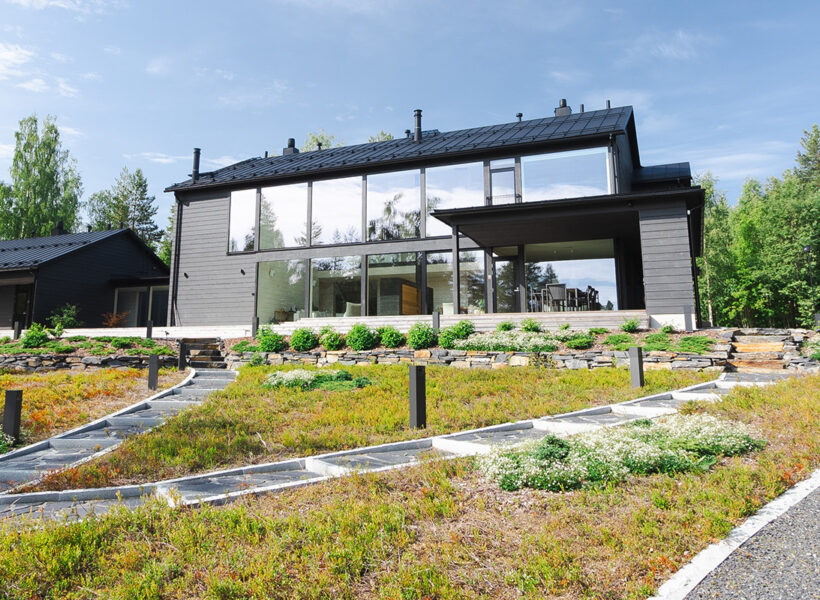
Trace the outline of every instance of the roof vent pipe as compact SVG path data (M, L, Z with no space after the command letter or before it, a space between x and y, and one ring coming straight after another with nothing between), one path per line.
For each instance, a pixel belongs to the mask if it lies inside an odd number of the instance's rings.
M414 140L416 142L420 142L422 137L422 129L421 125L422 109L415 109L414 112L415 123Z
M515 115L517 118L518 122L520 122L522 121L523 113L519 112Z
M580 103L580 113L584 113L585 110L583 102L581 105Z
M410 139L412 135L412 131L410 129L406 129L405 132L406 138Z
M200 156L201 152L200 148L194 148L193 153L193 160L192 173L191 177L193 182L197 182L199 177L200 161Z
M572 112L571 108L567 104L566 99L561 99L557 108L555 108L555 116L569 116Z
M609 99L607 99L606 102L606 108L609 109L611 108L611 103Z
M283 155L289 155L296 154L300 151L295 147L295 138L289 138L287 147L283 148Z

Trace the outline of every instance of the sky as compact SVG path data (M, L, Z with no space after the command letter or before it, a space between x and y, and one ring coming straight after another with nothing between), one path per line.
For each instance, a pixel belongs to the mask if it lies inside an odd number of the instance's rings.
M602 2L535 0L484 1L346 0L237 0L233 2L125 0L0 0L0 180L8 181L17 122L31 114L56 116L64 146L77 161L86 197L111 186L123 167L142 169L159 204L158 222L164 226L174 197L162 189L189 176L193 146L202 148L202 171L270 152L278 154L292 136L300 146L309 132L323 129L345 144L361 143L382 129L398 137L413 124L413 108L423 108L424 129L451 130L513 121L518 111L528 118L551 116L561 97L576 111L582 102L589 111L606 105L633 105L642 164L689 161L695 174L711 171L730 200L735 202L747 177L766 179L792 167L803 131L820 120L820 46L817 35L819 2L690 1Z

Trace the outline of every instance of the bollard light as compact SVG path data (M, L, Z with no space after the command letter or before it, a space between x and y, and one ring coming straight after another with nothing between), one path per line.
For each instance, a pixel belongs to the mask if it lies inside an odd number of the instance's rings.
M156 390L158 387L158 378L159 360L157 354L153 354L149 356L148 367L148 388L151 390Z
M641 347L630 347L628 350L631 378L631 384L633 388L642 387L644 386L643 354Z
M146 329L146 339L152 339L153 331L153 321L149 319L147 322Z
M188 350L187 345L185 342L180 341L179 346L178 371L182 371L185 370L187 366L187 354Z
M411 428L426 428L426 379L425 366L419 365L410 365L409 370L409 419Z
M5 401L3 423L3 432L11 437L18 443L20 437L21 415L23 392L22 390L7 390L5 393Z

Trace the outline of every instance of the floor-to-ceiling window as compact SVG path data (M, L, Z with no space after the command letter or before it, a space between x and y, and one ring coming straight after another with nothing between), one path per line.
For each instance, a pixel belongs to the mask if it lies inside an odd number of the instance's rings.
M368 315L411 315L422 314L421 270L420 253L409 252L373 255L368 256L367 279L368 301Z
M309 235L307 228L307 209L308 189L307 183L261 188L260 220L259 235L260 239L259 248L263 250L290 247L302 247L308 245Z
M278 260L258 263L257 286L257 315L262 323L293 321L305 317L305 297L307 274L305 260Z
M527 156L521 157L522 185L523 202L529 202L556 199L601 195L609 193L608 158L607 148L593 148L582 150Z
M342 257L315 259L310 261L311 268L310 279L310 291L311 317L346 317L362 315L361 296L361 256L346 256Z
M468 314L486 313L485 290L486 292L485 257L483 250L467 250L459 252L459 263L460 285L459 291L460 301L460 312Z
M436 209L447 209L480 206L484 204L484 173L483 164L479 162L427 168L425 172L426 197L428 217L426 221L426 236L430 237L451 234L451 228L428 214Z
M312 245L318 245L362 242L362 176L346 178L318 181L312 182Z
M255 250L256 230L257 189L251 189L232 192L230 199L229 228L229 243L228 252L243 252Z
M420 236L421 211L420 190L420 170L409 170L367 176L367 241L377 241L416 238Z

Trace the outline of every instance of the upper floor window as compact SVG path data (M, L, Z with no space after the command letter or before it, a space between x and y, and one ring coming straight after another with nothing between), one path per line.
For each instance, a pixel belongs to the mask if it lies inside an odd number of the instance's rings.
M609 181L607 165L607 149L603 147L582 150L521 157L523 197L524 202L602 195L609 193Z
M265 188L261 189L260 224L259 233L260 238L259 249L271 249L289 247L302 247L308 245L309 235L307 227L307 183L300 183Z
M350 177L350 178L316 181L312 185L312 245L362 242L362 177Z
M257 193L256 189L231 192L230 200L229 231L229 252L242 252L255 250L256 226L256 203Z
M451 234L451 229L434 217L430 217L429 213L436 209L444 209L480 206L484 205L484 171L482 162L436 167L426 169L426 196L428 217L426 224L426 233L427 237Z
M421 210L420 183L420 171L412 170L367 176L367 241L374 241L415 238L420 237Z

